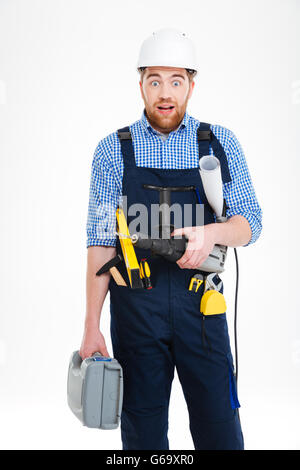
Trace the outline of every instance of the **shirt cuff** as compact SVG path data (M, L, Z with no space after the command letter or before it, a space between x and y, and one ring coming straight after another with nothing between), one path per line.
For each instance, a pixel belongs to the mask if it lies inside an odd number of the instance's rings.
M87 248L91 246L109 246L116 247L116 239L110 238L112 239L106 238L108 239L103 239L88 237L87 242Z
M247 244L243 245L243 247L249 246L250 245L256 242L260 235L262 230L262 225L260 221L258 220L257 216L253 215L253 213L249 212L238 212L234 213L233 211L228 211L227 213L227 217L229 218L235 215L240 215L246 218L250 226L252 235L251 234L251 238Z

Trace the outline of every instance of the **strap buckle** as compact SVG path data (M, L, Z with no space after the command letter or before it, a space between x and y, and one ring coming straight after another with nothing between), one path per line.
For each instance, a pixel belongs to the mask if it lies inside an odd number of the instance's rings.
M118 131L118 136L120 140L131 140L132 138L130 130L129 132L125 131L124 131Z
M207 140L211 141L212 139L212 132L209 128L209 130L200 130L198 129L197 131L198 141L202 141Z

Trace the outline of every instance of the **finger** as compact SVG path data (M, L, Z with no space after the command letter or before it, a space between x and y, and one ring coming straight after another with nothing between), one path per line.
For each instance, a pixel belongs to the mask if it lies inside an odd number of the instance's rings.
M191 239L189 239L188 243L187 243L185 251L182 257L178 260L177 259L177 264L179 261L179 265L185 265L190 259L194 252L196 248L197 250L197 245L193 239L192 237Z
M85 350L80 350L79 354L82 360L86 359L86 358L90 357L90 353L89 353Z
M194 251L189 258L187 262L183 264L183 267L187 269L193 269L197 267L198 267L199 263L199 257L200 259L199 253L198 251Z
M184 228L175 229L171 234L171 236L187 235L185 236L189 237L188 236L191 232L192 231L192 227L182 227Z
M190 252L193 251L199 251L199 249L198 238L193 235L192 234L186 246L186 251Z
M187 250L182 257L178 260L177 261L177 262L181 268L185 267L189 262L192 252L191 251L187 252Z
M201 255L199 255L199 251L195 251L192 255L189 260L189 267L192 269L194 269L198 267L199 265L199 260L201 260Z
M109 354L106 348L104 348L103 350L102 348L101 354L106 357L109 357Z
M169 235L173 236L178 235L182 235L184 232L184 228L179 228L181 229L176 229Z

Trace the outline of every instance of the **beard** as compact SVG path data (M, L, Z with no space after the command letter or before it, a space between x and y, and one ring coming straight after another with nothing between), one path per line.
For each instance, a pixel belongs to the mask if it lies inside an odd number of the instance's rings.
M158 112L157 106L169 103L159 103L152 107L147 106L145 102L145 114L148 120L152 127L160 132L164 133L168 133L178 128L185 114L188 101L188 97L185 102L180 106L172 104L174 107L170 115L163 115Z

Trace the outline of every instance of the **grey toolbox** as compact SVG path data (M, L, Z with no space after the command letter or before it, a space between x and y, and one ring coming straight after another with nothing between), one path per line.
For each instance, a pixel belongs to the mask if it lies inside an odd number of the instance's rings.
M114 429L118 427L121 413L123 397L123 376L121 366L116 359L104 357L99 353L95 353L92 357L82 360L78 351L74 351L71 357L69 365L67 387L67 393L68 405L77 418L86 426L91 428L110 429Z

